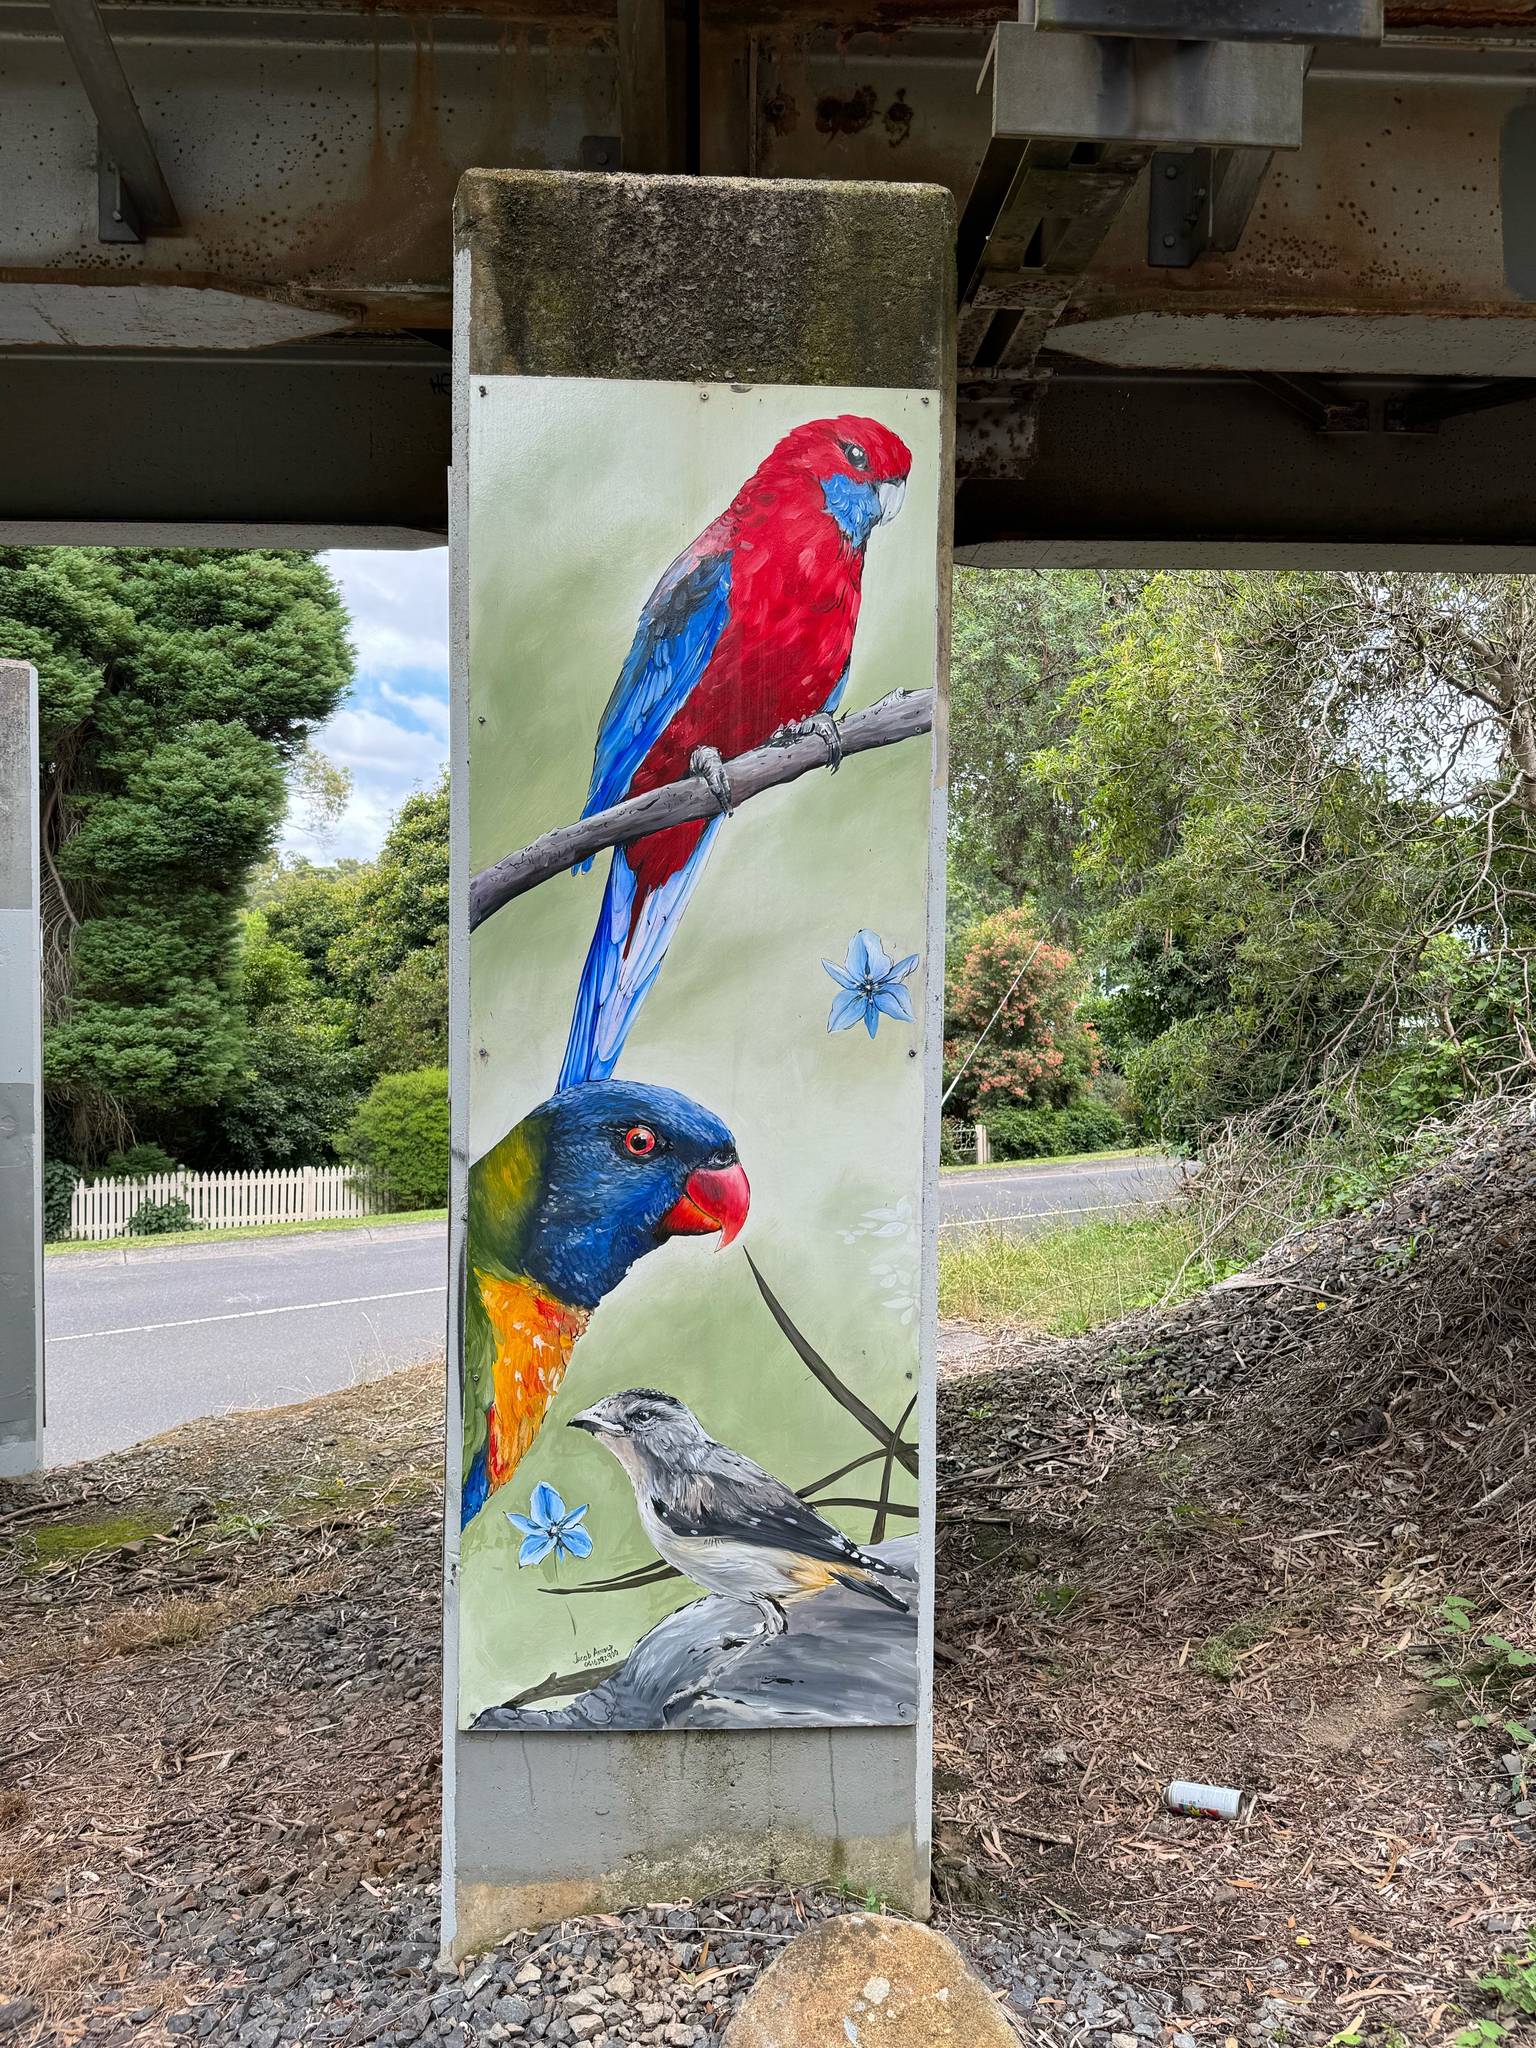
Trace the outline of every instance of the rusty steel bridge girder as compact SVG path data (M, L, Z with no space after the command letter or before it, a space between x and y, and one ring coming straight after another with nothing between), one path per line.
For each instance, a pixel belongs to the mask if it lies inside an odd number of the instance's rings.
M589 143L621 133L617 27L552 8L542 23L522 14L206 4L109 6L101 10L139 103L150 117L182 222L174 238L152 234L142 248L104 248L94 229L95 115L67 69L51 9L35 0L0 0L0 186L13 200L0 215L0 285L13 306L18 284L215 288L325 316L335 328L406 331L447 322L449 200L464 168L501 163L590 168ZM1536 18L1529 45L1488 48L1419 44L1319 55L1306 82L1301 148L1272 162L1240 246L1176 278L1147 271L1143 198L1117 211L1067 317L1069 327L1134 317L1144 352L1161 321L1420 315L1530 317L1505 277L1499 181L1502 124L1536 89ZM700 168L716 174L940 181L964 201L993 140L984 70L990 41L984 27L922 27L887 35L798 32L778 15L759 31L711 17L700 44ZM1100 207L1113 171L1083 178L1075 214ZM1098 359L1130 345L1103 331L1072 342ZM1169 325L1169 341L1187 360L1190 345ZM1061 168L1041 144L1041 174ZM1031 38L1058 49L1071 37Z
M1126 134L1048 133L1030 68L1082 63L1070 23L1127 0L1050 0L1047 27L1020 30L1013 9L931 0L921 9L739 0L612 0L609 5L480 0L392 5L117 4L96 9L167 190L138 242L103 242L96 207L99 111L69 68L54 11L40 0L0 1L0 394L15 418L23 390L81 393L68 410L100 431L122 408L187 393L185 426L147 436L144 516L185 531L283 524L282 463L254 428L280 389L311 436L321 390L339 398L336 488L296 479L287 523L336 531L429 531L443 409L430 401L431 343L449 324L450 198L464 169L502 165L609 170L624 162L747 177L936 181L973 206L962 232L960 465L972 511L1027 546L1039 520L1017 514L1066 420L1111 403L1133 440L1143 404L1161 448L1172 408L1232 377L1387 379L1423 418L1438 407L1417 385L1536 378L1536 0L1390 0L1380 47L1319 44L1302 87L1297 45L1236 44L1239 76L1298 77L1299 134L1275 89L1264 102L1276 124L1225 127L1179 117ZM72 506L115 528L132 500L82 444L75 489L23 472L0 510L0 538L63 530ZM175 464L216 390L250 410L253 471L224 498ZM1260 438L1313 431L1268 396L1255 410L1212 399ZM987 57L1000 23L1026 113L1003 121ZM1149 529L1161 484L1149 460L1126 484ZM1171 253L1148 261L1154 173ZM1370 0L1329 0L1332 17L1371 26ZM399 409L374 396L391 378L423 395ZM1162 61L1145 43L1123 60L1128 73ZM1186 21L1197 0L1160 0L1161 12ZM1290 0L1258 9L1283 28Z

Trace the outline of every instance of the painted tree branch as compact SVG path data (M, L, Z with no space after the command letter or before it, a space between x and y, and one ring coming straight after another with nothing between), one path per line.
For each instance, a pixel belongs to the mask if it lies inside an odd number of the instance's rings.
M578 1673L556 1673L475 1718L474 1730L909 1724L916 1719L918 1548L915 1536L905 1535L871 1548L887 1562L913 1576L907 1613L889 1608L837 1582L797 1601L788 1632L767 1637L755 1604L720 1595L698 1597L660 1621L621 1662ZM564 1706L537 1704L564 1698Z
M602 850L633 841L655 831L716 816L715 800L701 779L690 776L549 832L474 876L470 886L470 927L472 931L510 901ZM925 691L895 693L844 720L839 727L844 759L921 735L932 727L933 693ZM826 747L819 737L809 735L781 744L769 744L726 762L734 809L766 790L828 765Z

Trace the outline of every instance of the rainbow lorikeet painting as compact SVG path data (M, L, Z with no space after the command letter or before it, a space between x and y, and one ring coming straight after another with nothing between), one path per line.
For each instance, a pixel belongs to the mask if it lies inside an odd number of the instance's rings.
M693 773L704 774L724 811L730 799L720 763L785 733L820 731L835 769L839 755L833 714L845 688L859 613L865 550L872 532L899 511L911 466L910 449L896 434L872 418L844 415L802 423L781 439L723 512L667 569L642 609L631 648L601 720L584 817ZM668 827L614 850L604 897L580 982L559 1086L611 1076L637 1011L654 981L721 823L720 817Z
M707 1109L672 1089L604 1081L565 1089L532 1111L471 1168L463 1366L464 1447L461 1521L467 1524L530 1448L593 1312L637 1261L673 1236L719 1234L723 1246L737 1235L746 1218L751 1193L729 1128Z

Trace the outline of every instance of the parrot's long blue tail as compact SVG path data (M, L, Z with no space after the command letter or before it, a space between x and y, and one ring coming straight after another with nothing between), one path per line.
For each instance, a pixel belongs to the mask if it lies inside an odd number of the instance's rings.
M656 889L646 894L635 911L637 881L622 847L613 851L604 897L582 972L558 1089L609 1077L617 1064L636 1013L659 972L674 929L686 908L722 819L709 821L688 861Z

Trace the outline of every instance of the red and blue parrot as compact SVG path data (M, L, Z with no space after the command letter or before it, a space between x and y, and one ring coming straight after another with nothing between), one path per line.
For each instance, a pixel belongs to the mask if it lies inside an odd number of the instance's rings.
M713 1113L673 1089L614 1080L562 1091L530 1112L471 1168L463 1362L463 1442L461 1523L467 1525L493 1491L505 1483L531 1445L594 1310L641 1258L674 1236L719 1234L722 1247L736 1236L746 1219L751 1192L729 1128Z
M835 770L840 753L833 716L846 683L859 611L865 550L872 532L899 511L910 470L911 452L896 434L871 418L845 415L803 423L781 439L724 511L668 568L644 605L631 648L602 717L584 817L693 773L707 780L723 815L730 803L722 761L783 736L818 732ZM662 829L613 852L605 895L584 966L559 1087L611 1076L638 1008L655 979L722 820L718 817Z

